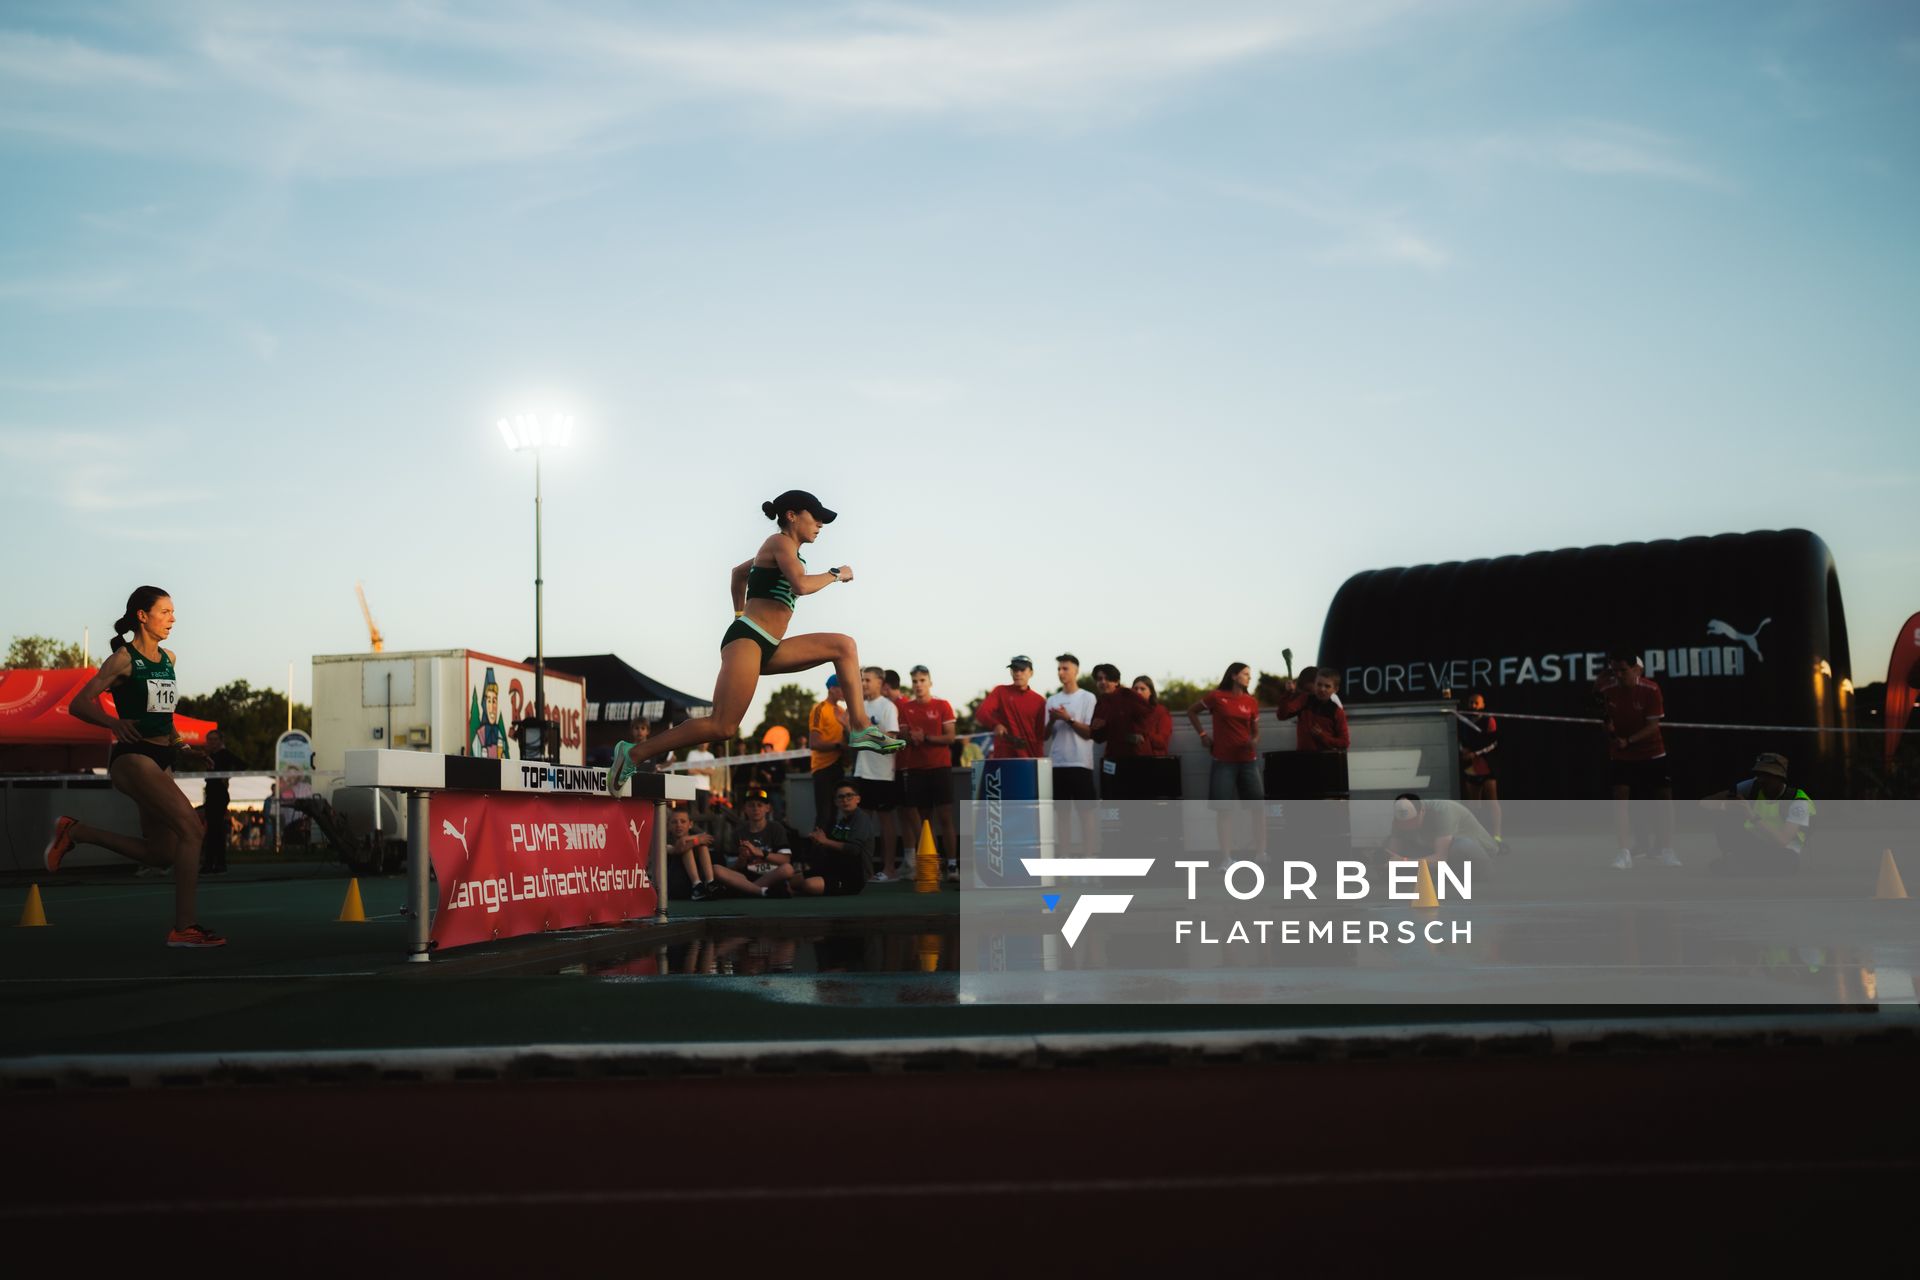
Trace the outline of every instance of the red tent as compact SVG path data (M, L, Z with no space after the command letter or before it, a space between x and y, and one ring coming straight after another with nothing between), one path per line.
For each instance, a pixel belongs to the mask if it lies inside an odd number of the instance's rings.
M56 770L103 765L113 736L108 731L75 718L69 709L72 698L96 672L98 668L68 668L60 669L23 669L0 672L0 752L9 768ZM217 724L182 715L175 715L175 727L183 742L199 745ZM102 706L111 715L113 710L109 695L102 694ZM64 751L60 748L95 749ZM27 764L29 756L38 764Z

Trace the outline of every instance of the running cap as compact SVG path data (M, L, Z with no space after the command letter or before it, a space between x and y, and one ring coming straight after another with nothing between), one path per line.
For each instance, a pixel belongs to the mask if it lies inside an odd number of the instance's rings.
M771 798L767 790L763 788L753 788L746 791L743 797L743 803L759 802L771 804Z
M1393 827L1398 828L1405 828L1418 825L1422 815L1422 804L1418 798L1408 795L1404 795L1394 800L1393 817Z
M795 489L786 491L771 501L763 504L763 511L769 518L777 520L788 510L808 511L824 524L833 522L837 516L836 512L826 507L811 492Z
M1032 669L1033 665L1032 660L1027 655L1016 655L1010 659L1008 665L1009 669L1023 668Z
M837 674L831 674L826 678L825 687L830 690L839 687L840 683Z
M1766 752L1759 755L1751 768L1757 774L1764 773L1773 775L1784 781L1788 778L1788 759L1779 753Z
M923 664L916 664L910 669L909 676L925 674L930 676L930 671L928 667Z

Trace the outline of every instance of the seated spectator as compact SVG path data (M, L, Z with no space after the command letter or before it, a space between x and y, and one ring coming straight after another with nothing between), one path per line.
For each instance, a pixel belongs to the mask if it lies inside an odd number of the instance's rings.
M669 812L667 834L669 850L667 891L670 901L677 899L700 901L721 896L728 889L756 897L760 892L750 879L728 867L714 865L711 854L714 838L711 834L694 831L692 815L688 809L677 806Z
M831 829L814 828L809 842L799 856L797 867L787 879L792 894L811 896L847 896L861 893L871 873L876 829L872 817L860 811L859 790L845 782L833 793L836 813Z
M743 797L741 818L732 828L722 849L735 870L750 878L759 877L792 861L793 841L788 829L772 816L772 798L764 788L750 788Z
M1391 859L1425 861L1469 860L1488 856L1496 847L1495 841L1464 803L1448 799L1424 800L1411 792L1395 798L1393 831L1383 849Z
M1724 857L1707 867L1711 873L1726 875L1790 875L1799 872L1815 807L1807 792L1790 785L1787 758L1777 753L1761 753L1753 764L1751 777L1700 802L1716 814L1715 833Z

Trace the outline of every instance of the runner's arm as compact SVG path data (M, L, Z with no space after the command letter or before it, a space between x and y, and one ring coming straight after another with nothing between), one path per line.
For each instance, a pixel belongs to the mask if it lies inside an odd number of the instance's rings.
M752 564L750 559L735 567L731 574L730 587L734 611L736 615L744 614L747 577Z
M131 671L131 656L126 648L114 652L94 675L70 701L69 712L76 718L112 732L119 741L138 741L141 737L132 724L107 712L100 704L100 696Z
M808 574L800 560L794 544L784 537L776 535L768 540L776 564L799 596L811 594L841 580L833 574L824 572Z

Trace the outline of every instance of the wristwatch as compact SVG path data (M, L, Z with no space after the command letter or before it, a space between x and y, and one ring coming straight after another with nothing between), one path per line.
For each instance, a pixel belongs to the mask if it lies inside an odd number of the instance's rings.
M828 569L829 574L837 583L840 579L840 570L838 566Z

